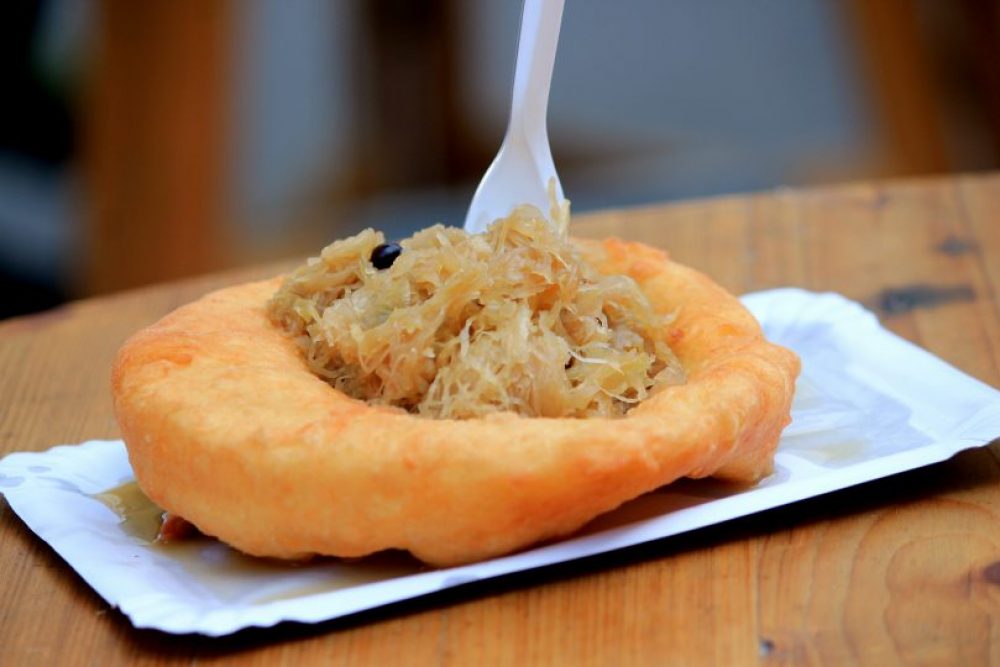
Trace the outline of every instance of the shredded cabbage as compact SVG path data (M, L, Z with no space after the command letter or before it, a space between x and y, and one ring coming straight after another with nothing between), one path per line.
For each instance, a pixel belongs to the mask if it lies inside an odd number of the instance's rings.
M401 242L403 251L390 267L379 271L369 262L373 249L386 241L381 233L370 229L330 245L290 275L268 304L271 318L297 340L311 369L338 390L369 403L396 406L424 417L466 419L506 410L530 417L618 417L660 387L684 382L683 369L663 338L669 317L657 314L635 281L622 275L602 275L582 257L567 236L568 208L553 208L554 226L534 207L522 206L481 234L471 235L459 229L435 225Z

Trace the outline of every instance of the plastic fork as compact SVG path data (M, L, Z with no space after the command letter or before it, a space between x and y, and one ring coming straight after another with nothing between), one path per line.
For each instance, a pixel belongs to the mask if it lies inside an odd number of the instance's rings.
M560 29L564 0L524 0L509 122L505 137L497 155L477 188L465 220L464 229L472 234L482 232L495 220L509 215L514 207L521 204L532 204L549 218L552 203L548 191L550 180L554 180L557 202L564 198L553 161L547 133L546 116L551 79Z

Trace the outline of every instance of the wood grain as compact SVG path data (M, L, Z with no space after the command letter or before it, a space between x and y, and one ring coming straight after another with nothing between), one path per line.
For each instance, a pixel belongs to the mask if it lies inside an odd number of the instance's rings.
M28 531L3 502L0 507L0 664L166 664L203 662L247 665L318 663L335 665L406 664L731 665L959 665L1000 664L1000 446L996 444L941 464L658 543L555 568L476 585L317 626L286 625L215 640L138 631L88 589L50 549ZM676 259L701 268L737 293L785 285L839 292L874 309L885 325L988 384L1000 386L1000 175L986 175L809 190L790 190L601 213L576 221L577 234L596 236L617 235L666 247ZM110 357L129 333L211 288L278 271L275 266L175 283L77 303L43 315L0 323L0 447L4 453L117 435L107 391Z

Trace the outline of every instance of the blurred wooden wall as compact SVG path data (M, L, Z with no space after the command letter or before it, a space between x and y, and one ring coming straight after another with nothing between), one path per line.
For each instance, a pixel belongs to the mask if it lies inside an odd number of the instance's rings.
M851 0L843 6L857 45L857 59L872 106L871 111L876 124L875 149L878 173L889 176L929 174L983 168L996 168L1000 163L1000 0Z
M99 0L97 53L84 102L83 143L87 217L83 274L86 293L110 291L222 268L235 261L229 197L234 85L234 47L241 4L230 0ZM958 169L998 167L1000 155L1000 0L850 0L838 6L855 41L859 74L867 83L876 129L872 149L877 176L938 173ZM359 89L351 92L359 117L366 119L358 134L353 173L329 190L342 198L361 197L394 188L452 183L473 178L487 165L495 147L478 143L461 116L455 94L458 68L457 0L432 0L416 3L403 0L357 0L359 45L370 68Z
M82 135L86 214L84 290L91 295L218 269L227 264L226 222L227 156L229 152L233 21L234 6L225 0L99 0L95 59L84 98Z

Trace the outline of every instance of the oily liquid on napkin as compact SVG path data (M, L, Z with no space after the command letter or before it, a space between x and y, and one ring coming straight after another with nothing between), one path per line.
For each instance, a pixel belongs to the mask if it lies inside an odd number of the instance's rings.
M251 600L243 600L256 604L322 593L414 574L426 568L407 554L399 552L382 553L351 561L325 560L303 563L277 561L245 555L212 538L199 535L166 543L157 540L165 512L148 498L134 480L92 496L114 511L121 520L120 525L125 533L146 542L148 547L166 556L183 567L186 575L197 581L221 599L231 601L244 598L248 580L259 582ZM274 581L275 586L268 588L260 585L264 580L277 580L290 573L311 574L306 581L291 582L287 585ZM314 569L315 573L307 573L306 569Z
M129 535L151 543L155 542L162 524L164 511L153 503L142 491L136 482L132 481L94 495L93 497L103 503L120 517L122 529Z

